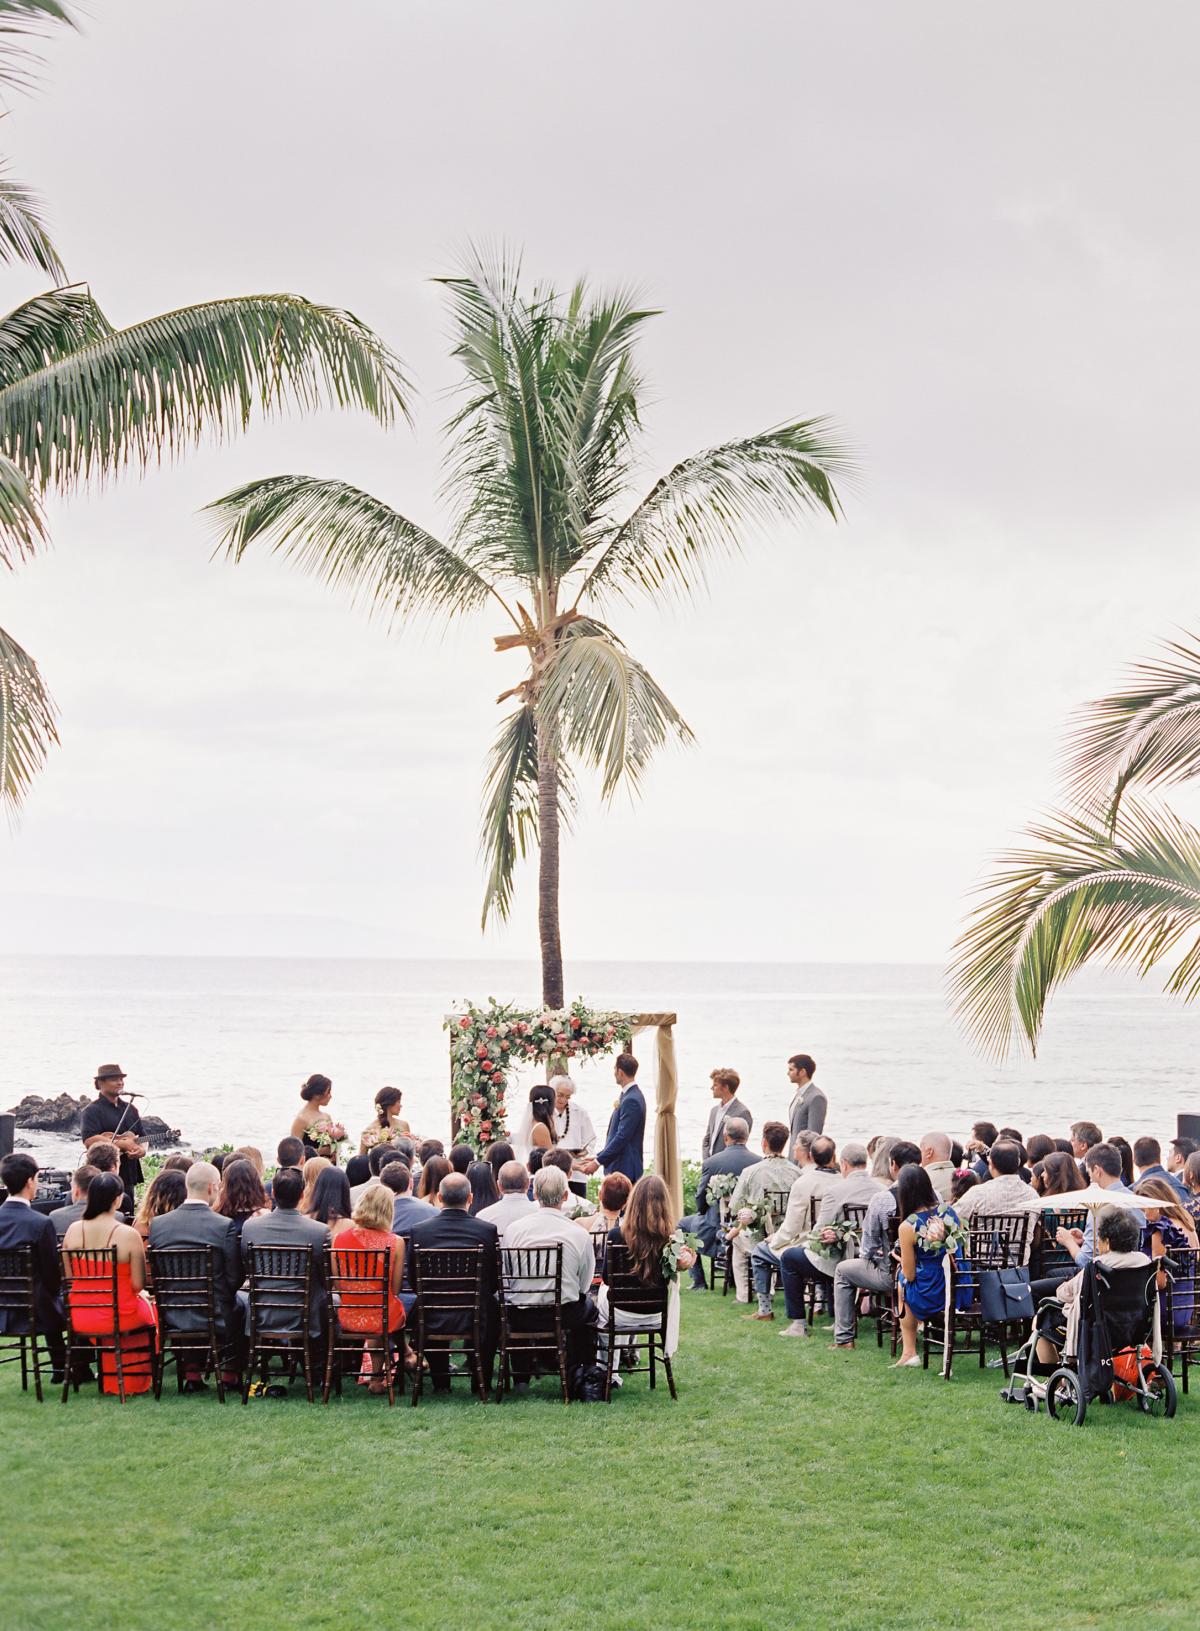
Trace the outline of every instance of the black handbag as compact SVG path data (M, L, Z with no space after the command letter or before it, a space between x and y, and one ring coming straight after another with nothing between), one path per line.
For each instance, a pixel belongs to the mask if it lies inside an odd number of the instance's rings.
M980 1304L983 1319L986 1323L1003 1324L1020 1320L1032 1320L1035 1311L1028 1268L1015 1266L994 1270L983 1270L978 1273Z

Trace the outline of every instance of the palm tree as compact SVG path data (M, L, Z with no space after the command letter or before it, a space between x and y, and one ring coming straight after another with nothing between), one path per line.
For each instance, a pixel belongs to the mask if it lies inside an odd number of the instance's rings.
M1072 733L1066 761L1070 806L1028 830L1034 846L1003 855L955 948L950 991L957 1012L982 1045L999 1056L1006 1052L1015 1030L1035 1053L1050 992L1083 964L1101 959L1133 967L1142 975L1184 943L1167 981L1167 990L1191 1001L1200 991L1200 830L1160 805L1135 796L1130 789L1171 785L1190 779L1200 770L1200 643L1169 644L1163 661L1138 665L1126 686L1086 707Z
M841 513L832 478L847 462L819 420L799 421L715 447L681 462L630 507L627 501L641 416L642 382L635 363L635 343L651 313L624 290L593 296L582 281L565 296L546 286L522 294L518 261L472 259L461 275L441 280L448 292L462 385L460 402L447 427L446 490L455 514L448 541L442 541L377 499L340 481L288 475L252 482L212 504L224 548L235 561L256 541L395 619L425 613L448 619L492 607L507 623L495 649L525 651L528 667L520 683L497 700L513 702L493 745L483 791L481 852L487 872L481 923L510 913L516 863L536 846L539 852L539 931L545 1004L562 1007L563 978L559 912L559 829L574 809L576 767L599 770L604 798L638 786L652 757L669 740L688 741L692 734L674 705L599 613L615 598L695 590L712 555L739 549L747 525L810 510Z
M0 320L0 566L12 571L47 542L41 498L179 452L212 432L221 435L246 426L256 406L268 413L290 403L306 409L325 402L362 407L386 424L406 408L407 387L399 361L354 316L284 293L222 299L175 311L115 331L86 286L60 286L21 305ZM56 710L34 660L12 636L0 629L0 805L15 813L56 739ZM28 190L0 176L0 263L26 262L65 282L61 261L47 234L39 202ZM42 21L72 22L67 8L50 0L0 0L0 86L25 83L29 58L22 41Z

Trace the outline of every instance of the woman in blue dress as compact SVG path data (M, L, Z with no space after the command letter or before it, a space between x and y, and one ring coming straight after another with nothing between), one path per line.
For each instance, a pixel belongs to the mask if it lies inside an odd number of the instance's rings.
M1171 1303L1174 1327L1177 1332L1190 1328L1195 1316L1196 1261L1191 1255L1200 1244L1194 1218L1180 1202L1173 1188L1164 1178L1142 1178L1134 1192L1146 1198L1145 1215L1147 1220L1142 1233L1141 1249L1154 1260L1164 1256L1174 1263ZM1161 1314L1165 1323L1167 1313L1167 1274L1160 1270L1158 1280Z
M895 1367L919 1366L921 1361L916 1349L918 1322L942 1314L946 1303L946 1281L944 1263L948 1243L946 1239L947 1225L960 1225L958 1215L951 1206L939 1203L926 1170L918 1165L903 1166L897 1181L897 1215L903 1219L897 1234L901 1268L897 1276L897 1290L903 1348ZM965 1266L958 1246L959 1264Z

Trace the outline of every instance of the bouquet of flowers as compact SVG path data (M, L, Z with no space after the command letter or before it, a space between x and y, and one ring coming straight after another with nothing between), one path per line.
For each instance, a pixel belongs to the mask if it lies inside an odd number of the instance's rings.
M811 1230L806 1242L807 1249L820 1257L838 1258L852 1245L857 1245L860 1237L859 1231L845 1219L838 1219Z
M568 1200L564 1204L562 1211L563 1216L573 1221L594 1215L597 1210L596 1206L589 1200L569 1192Z
M727 1219L727 1227L730 1232L738 1232L744 1234L747 1240L757 1243L765 1239L771 1231L774 1219L770 1203L766 1195L756 1199L745 1202Z
M700 1245L699 1238L695 1235L676 1229L667 1242L662 1253L662 1271L664 1280L669 1284L678 1279L682 1259L685 1253L689 1254L689 1262L681 1265L688 1268Z
M718 1203L732 1195L738 1181L738 1175L731 1173L717 1173L707 1184L707 1195L709 1204Z
M400 1135L399 1130L393 1127L374 1124L364 1133L363 1138L366 1148L366 1152L382 1144L390 1144Z
M347 1142L347 1133L343 1124L323 1118L313 1123L308 1129L306 1134L308 1141L319 1149L334 1155L340 1146Z
M918 1226L915 1221L916 1215L906 1221L914 1226L917 1249L928 1254L968 1252L969 1246L969 1231L959 1218L943 1204L932 1213Z

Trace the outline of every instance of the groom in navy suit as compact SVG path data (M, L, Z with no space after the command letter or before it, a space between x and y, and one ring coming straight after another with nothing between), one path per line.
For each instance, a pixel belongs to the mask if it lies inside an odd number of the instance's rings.
M603 1166L607 1174L622 1173L635 1183L641 1178L644 1169L643 1148L646 1114L645 1099L637 1083L638 1062L631 1054L620 1054L615 1063L614 1073L620 1096L611 1116L604 1147L597 1152L591 1167Z

